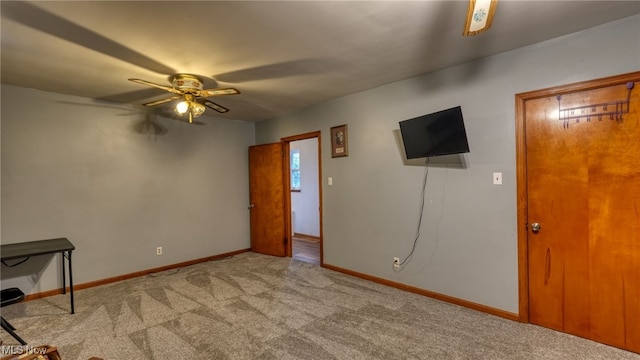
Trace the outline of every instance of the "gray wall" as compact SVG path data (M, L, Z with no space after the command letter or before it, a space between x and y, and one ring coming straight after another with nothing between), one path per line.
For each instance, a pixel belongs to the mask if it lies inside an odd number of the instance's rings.
M640 70L640 16L626 19L491 57L453 67L349 96L261 123L256 126L256 143L276 142L282 137L318 130L322 131L324 258L325 263L470 301L514 313L518 313L518 285L516 217L515 140L515 94L554 86ZM423 164L403 161L400 141L398 137L399 121L458 105L462 106L471 150L469 154L436 159L429 167L424 218L413 259L398 273L392 269L392 256L404 257L409 253L416 233L424 168ZM330 158L329 127L346 123L349 127L349 157ZM492 172L503 172L503 186L492 185ZM333 177L333 186L327 186L326 177Z
M254 124L204 116L199 119L207 125L195 126L160 117L154 118L159 131L144 127L145 114L126 106L96 102L91 100L3 85L1 117L1 197L2 244L67 236L74 244L74 279L77 284L250 247L248 203L248 147L255 142ZM38 257L14 269L2 268L3 287L18 286L27 293L46 291L60 286L58 261L51 261L51 257ZM156 246L163 246L163 256L155 256Z
M314 138L296 141L290 143L290 150L298 149L300 153L301 179L301 192L291 192L291 209L295 214L295 218L292 222L293 228L296 233L315 236L319 236L319 202L318 165L318 139Z

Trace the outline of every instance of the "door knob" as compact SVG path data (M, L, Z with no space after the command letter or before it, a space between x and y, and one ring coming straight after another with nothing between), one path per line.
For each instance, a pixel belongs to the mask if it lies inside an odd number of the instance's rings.
M531 226L532 232L534 233L538 233L541 229L541 225L538 223L533 223Z
M251 209L256 206L254 204L250 204L248 207L248 209Z

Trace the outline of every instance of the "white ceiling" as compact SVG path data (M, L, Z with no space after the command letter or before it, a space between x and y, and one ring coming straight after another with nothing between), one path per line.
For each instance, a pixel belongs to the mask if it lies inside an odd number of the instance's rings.
M193 2L173 1L65 1L23 2L2 0L1 5L1 83L97 99L138 104L165 97L168 93L127 81L131 77L169 85L168 78L171 74L181 72L199 75L205 79L205 88L236 87L242 94L211 99L232 110L222 116L208 109L206 114L241 120L260 121L315 104L474 59L506 51L640 13L640 1L499 1L492 29L475 37L463 37L462 33L467 7L467 1L202 1Z

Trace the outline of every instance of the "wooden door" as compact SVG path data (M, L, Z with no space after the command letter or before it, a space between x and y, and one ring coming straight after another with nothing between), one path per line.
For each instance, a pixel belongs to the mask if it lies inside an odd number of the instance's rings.
M525 102L525 117L527 212L528 309L529 322L640 353L640 78L636 72L630 79L619 78L617 83L604 82L602 86L533 98ZM540 225L539 232L533 228L535 223Z
M250 205L251 245L252 251L268 255L285 256L287 239L285 229L285 198L283 170L283 143L278 143L253 146L249 148Z

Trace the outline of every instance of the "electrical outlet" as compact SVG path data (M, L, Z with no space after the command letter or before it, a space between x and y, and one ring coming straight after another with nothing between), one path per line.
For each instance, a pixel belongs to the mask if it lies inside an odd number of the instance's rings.
M496 185L502 185L502 172L494 172L493 175L493 184Z
M163 251L162 247L157 247L156 250L156 255L162 255L162 249Z
M400 259L398 257L394 257L393 260L393 265L395 268L399 268L400 266Z

